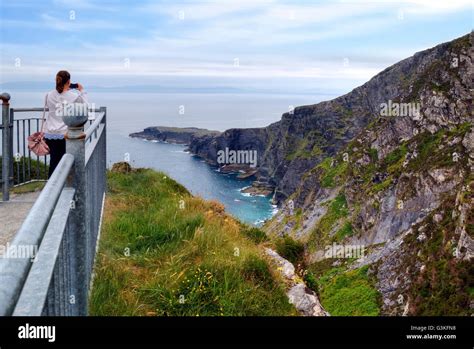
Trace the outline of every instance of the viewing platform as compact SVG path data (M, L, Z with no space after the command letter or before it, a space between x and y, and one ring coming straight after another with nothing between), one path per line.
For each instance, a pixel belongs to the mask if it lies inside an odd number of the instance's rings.
M2 101L2 200L0 204L0 216L2 220L0 239L0 280L0 315L5 316L75 316L87 315L89 290L93 280L93 268L102 219L106 187L106 108L77 110L73 115L67 115L62 119L68 127L66 135L66 152L51 176L47 179L48 156L38 157L27 149L27 136L40 130L40 118L34 116L17 118L18 114L26 115L41 112L44 108L10 108L10 95L4 92L0 97ZM40 182L46 183L41 191L10 197L11 189L21 184Z

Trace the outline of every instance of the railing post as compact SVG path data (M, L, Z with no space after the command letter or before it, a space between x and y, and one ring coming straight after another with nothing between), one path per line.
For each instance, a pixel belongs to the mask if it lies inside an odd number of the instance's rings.
M88 267L90 258L88 249L90 236L86 223L86 205L85 140L84 126L88 117L86 109L85 115L63 116L63 120L68 127L66 135L66 152L74 156L74 165L67 185L75 189L73 208L70 214L69 225L71 236L71 271L73 275L73 286L71 292L70 298L74 299L74 315L78 315L83 316L87 315L88 301L88 292L89 276Z
M13 148L14 128L14 110L10 107L9 113L10 117L9 130L10 152L9 150L10 158L10 183L13 187L14 183L14 162L15 156Z
M105 107L100 107L100 112L105 114L104 115L102 122L104 125L104 147L105 151L104 158L104 177L105 175L107 163L106 148L107 150L107 108Z
M13 154L10 153L10 140L11 136L10 121L9 104L10 96L7 92L0 95L0 99L2 100L2 124L3 128L2 137L2 197L3 201L8 201L9 199L10 172L11 158Z

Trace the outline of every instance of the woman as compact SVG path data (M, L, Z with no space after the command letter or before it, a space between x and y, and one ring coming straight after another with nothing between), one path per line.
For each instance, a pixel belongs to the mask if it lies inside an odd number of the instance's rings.
M49 110L43 129L45 141L49 147L50 151L49 177L51 176L62 157L65 153L65 141L64 136L67 131L67 127L62 120L61 113L57 112L58 109L62 108L63 103L87 103L86 94L82 85L78 84L77 89L79 93L73 92L70 87L71 84L69 72L63 70L58 72L56 76L56 88L48 93L46 97L46 106Z

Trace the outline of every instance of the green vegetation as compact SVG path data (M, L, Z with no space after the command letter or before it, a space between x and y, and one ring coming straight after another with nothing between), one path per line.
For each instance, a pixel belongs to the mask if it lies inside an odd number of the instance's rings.
M337 259L330 258L326 258L317 262L310 264L307 268L308 273L311 273L317 279L318 279L322 276L329 270L333 268L332 264Z
M308 241L308 248L313 249L322 248L330 242L329 234L339 221L344 218L348 216L349 213L345 196L342 191L336 198L328 203L328 208L326 213L320 220L317 225L315 230L311 234ZM348 227L346 227L343 233L349 231Z
M302 208L297 208L294 213L293 217L291 217L291 221L295 222L294 223L294 225L292 229L294 231L298 231L301 227L302 222L303 218L303 212Z
M304 255L304 244L291 238L290 236L286 236L279 239L275 242L276 248L277 253L281 256L289 261L295 265L302 263Z
M13 169L15 181L15 184L37 179L42 179L46 180L49 168L50 167L43 162L44 161L31 159L27 157L20 157L17 162L15 158L13 164ZM0 155L0 169L2 165L2 158ZM36 156L33 153L32 156Z
M407 152L407 148L405 143L404 143L398 147L391 152L384 158L384 162L386 166L390 166L398 162L403 159L406 156Z
M256 229L249 229L226 214L221 204L191 196L185 188L163 174L150 170L141 169L125 173L108 172L108 192L99 251L95 268L96 274L90 300L90 315L201 316L222 315L296 315L296 311L288 301L278 273L273 274L254 241L263 241L263 235Z
M367 153L371 162L364 166L351 166L350 170L353 177L359 176L363 180L361 191L367 195L372 196L372 195L385 190L390 187L394 178L398 177L401 173L403 169L403 163L408 153L408 146L406 143L402 143L399 147L396 148L388 154L385 157L382 161L378 161L378 153L376 149L370 148ZM384 173L388 176L378 183L374 183L374 175Z
M325 273L319 280L318 284L320 300L325 309L333 316L377 316L380 312L380 296L374 286L374 282L368 274L368 266L354 270L345 272L340 268L334 268Z
M32 192L43 189L46 183L47 176L49 168L44 162L27 158L25 157L20 157L18 161L15 160L13 163L13 169L15 181L15 184L29 181L25 183L10 188L10 192L14 194L20 194ZM2 165L2 158L0 155L0 169ZM28 162L31 162L31 166L28 172ZM23 171L25 172L23 176Z
M449 93L450 90L452 86L448 83L442 83L440 84L436 82L431 82L431 90L436 91L434 92L445 94Z
M246 228L242 230L242 234L256 243L259 244L263 242L268 241L268 238L265 232L258 228L254 227L246 227Z
M346 217L348 214L347 204L345 196L342 191L328 206L328 210L324 217L321 220L319 225L322 230L326 232L329 232L337 221L341 218Z
M438 153L437 149L441 143L446 130L441 130L433 134L426 132L420 135L416 140L418 145L417 149L418 151L418 155L416 159L414 159L410 165L410 168L414 169L418 169L422 167L422 166L426 166L426 162L428 159L432 160L434 156ZM444 152L438 152L440 153L446 153ZM449 157L452 154L448 154ZM446 158L445 156L442 157Z
M406 236L404 242L410 249L410 256L399 269L404 270L420 261L425 265L423 276L420 270L412 270L412 277L414 281L409 291L410 303L413 310L412 315L429 316L470 315L469 308L472 297L470 291L474 282L474 265L468 261L459 260L453 257L453 250L455 245L451 242L454 236L456 222L451 218L455 202L455 195L443 201L440 211L444 214L441 222L434 222L431 217L424 222L425 226L423 231L426 235L426 241L417 241L419 225L414 227L414 233Z
M295 159L308 159L323 154L323 151L319 148L317 144L312 146L310 141L308 137L301 140L295 147L291 147L295 150L287 154L285 158L286 160L291 161Z
M410 170L417 171L424 168L429 164L430 168L435 167L449 167L454 165L452 154L455 152L462 155L463 147L460 141L450 146L447 144L457 137L462 137L472 128L472 123L466 122L450 130L442 129L433 134L425 132L416 136L412 141L416 146L418 154L416 158L411 160L407 168Z
M470 35L469 33L465 35L450 42L449 45L451 46L454 51L458 52L463 49L471 46Z
M433 134L426 132L419 134L408 141L403 142L396 148L386 155L383 160L378 161L378 155L375 149L370 148L367 153L371 160L368 164L361 166L351 164L348 171L353 178L357 177L362 179L360 192L369 196L384 191L397 181L402 172L417 172L433 168L451 167L457 164L453 160L453 153L458 153L461 157L464 151L460 140L470 129L473 123L467 122L450 129L442 129ZM374 177L377 173L386 175L382 182L374 183ZM409 195L412 188L412 183L407 183L407 189L405 194ZM408 154L412 155L416 153L416 156L411 156L406 164L405 169L403 166ZM363 156L359 150L357 157ZM452 141L457 137L457 142Z
M342 227L342 228L337 231L334 237L336 241L342 241L346 236L350 236L353 234L353 230L352 225L350 222L346 222Z
M376 193L382 191L383 191L388 188L389 188L392 182L392 178L390 176L383 181L374 185L371 187L371 191L372 193Z
M439 59L435 59L426 67L422 73L418 75L416 79L412 80L407 80L405 86L408 87L411 83L412 87L409 95L406 98L407 101L415 101L419 98L421 90L426 87L428 88L433 86L433 82L442 80L440 76L439 72L445 71L449 71L449 64Z
M340 192L330 204L329 207L329 212L336 218L347 216L348 211L347 208L347 203L346 198L344 192Z
M368 150L368 154L372 163L376 163L378 160L378 153L377 149L373 148L371 148Z
M339 161L336 163L331 157L327 158L318 165L323 171L321 178L321 186L324 188L333 188L337 185L339 185L341 180L347 169L348 163L344 161ZM335 163L332 167L333 160Z
M46 181L32 181L34 182L30 182L20 185L11 188L10 192L16 194L20 194L38 191L38 190L42 190L45 185L46 185Z
M304 274L304 281L307 287L314 291L314 292L318 293L318 283L317 279L314 275L314 274L308 271Z

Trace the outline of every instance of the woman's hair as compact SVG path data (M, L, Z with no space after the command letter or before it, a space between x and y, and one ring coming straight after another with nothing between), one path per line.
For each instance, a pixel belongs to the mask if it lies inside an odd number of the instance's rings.
M65 84L70 80L70 76L69 72L62 70L63 71L59 71L56 76L56 90L59 92L57 93L62 93L64 89Z

